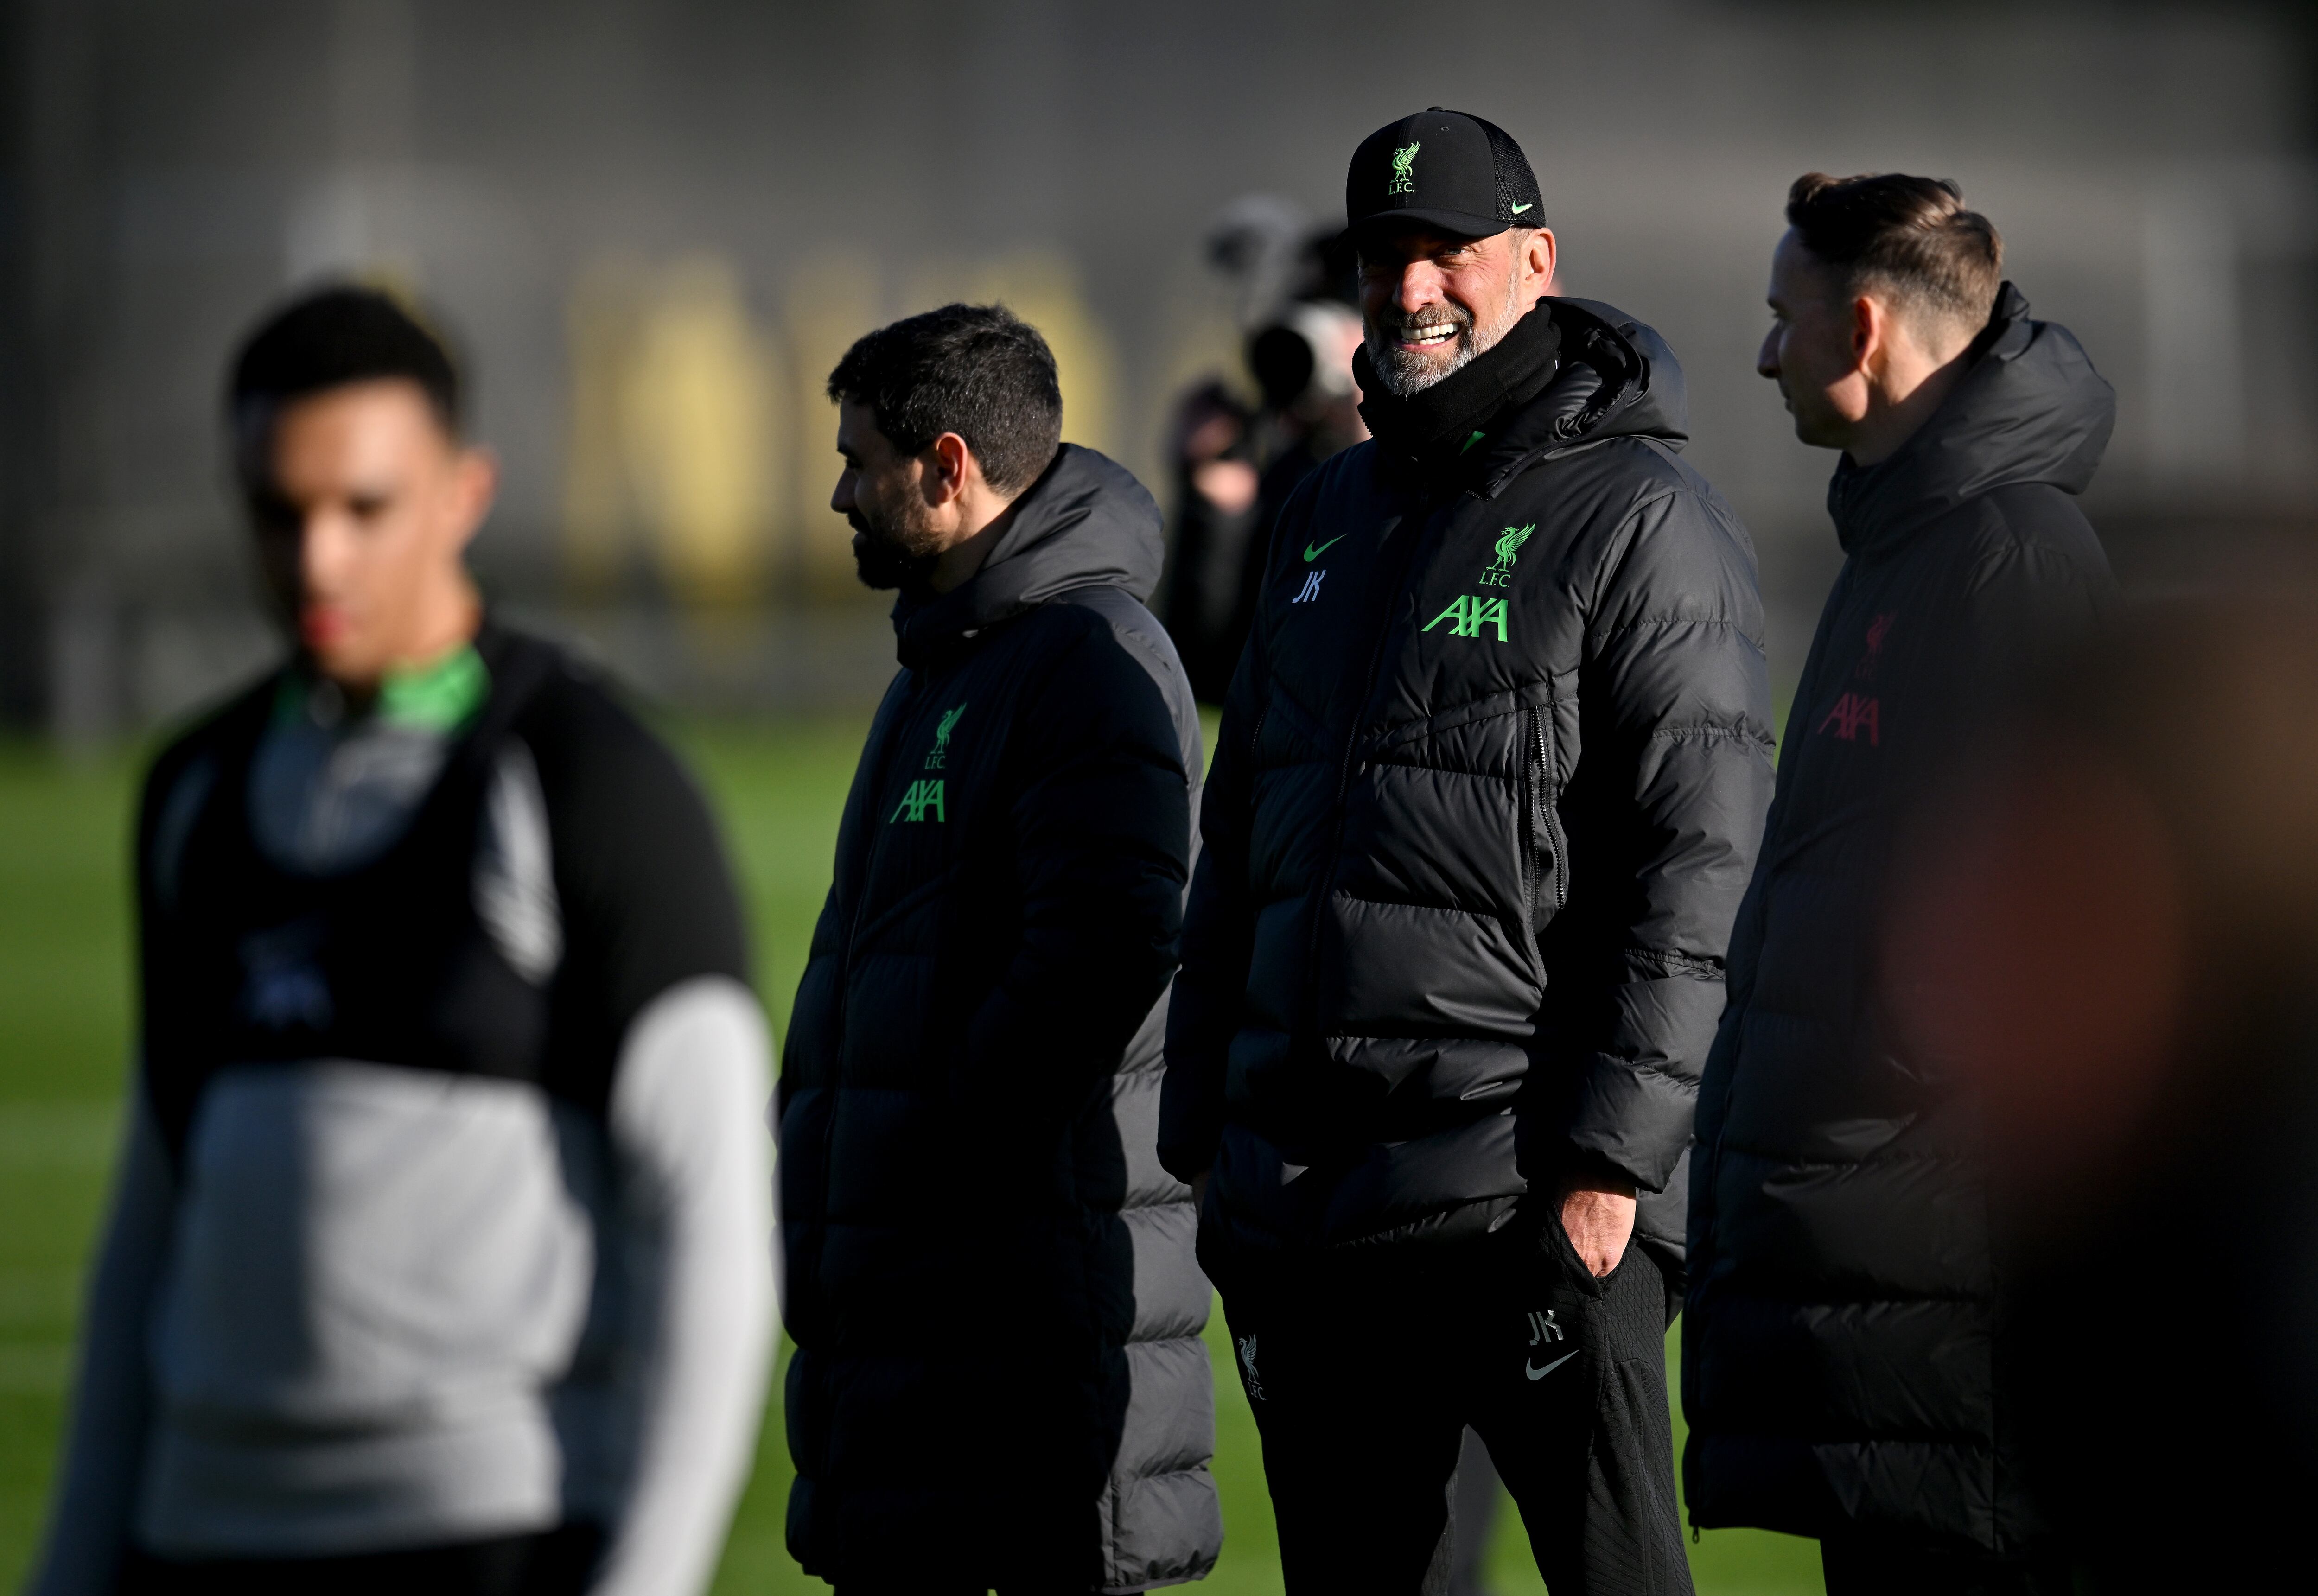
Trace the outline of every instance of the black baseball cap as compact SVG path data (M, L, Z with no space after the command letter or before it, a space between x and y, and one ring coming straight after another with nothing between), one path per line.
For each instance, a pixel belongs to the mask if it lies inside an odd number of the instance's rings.
M1356 239L1384 221L1406 220L1464 237L1490 236L1514 226L1542 226L1541 196L1532 170L1517 143L1496 124L1466 113L1434 107L1382 127L1364 139L1352 156L1346 179L1347 227Z

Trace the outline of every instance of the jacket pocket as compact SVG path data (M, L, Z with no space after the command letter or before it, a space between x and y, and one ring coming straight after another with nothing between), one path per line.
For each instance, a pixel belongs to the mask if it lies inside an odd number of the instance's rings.
M1544 1218L1539 1244L1552 1279L1596 1298L1604 1297L1632 1260L1640 1236L1631 1233L1618 1262L1606 1276L1595 1276L1580 1255L1562 1223L1559 1203L1550 1205Z

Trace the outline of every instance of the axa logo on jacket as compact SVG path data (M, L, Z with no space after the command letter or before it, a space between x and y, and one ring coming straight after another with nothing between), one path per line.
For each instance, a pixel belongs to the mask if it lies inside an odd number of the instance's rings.
M1832 731L1834 736L1844 741L1858 740L1863 731L1870 746L1880 747L1880 703L1878 699L1855 692L1845 692L1813 730L1823 732Z
M1507 641L1507 601L1502 598L1489 599L1476 596L1461 596L1424 627L1427 633L1445 621L1454 622L1450 635L1459 637L1479 637L1483 626L1494 626L1496 641Z
M914 779L889 819L889 823L898 821L906 823L923 822L930 812L935 822L946 822L946 812L943 779Z

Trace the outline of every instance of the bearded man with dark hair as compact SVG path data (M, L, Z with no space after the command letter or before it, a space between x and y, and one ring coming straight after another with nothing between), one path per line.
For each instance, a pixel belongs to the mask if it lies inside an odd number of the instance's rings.
M860 338L830 376L842 466L831 503L850 522L862 580L899 593L893 613L900 666L873 722L840 829L833 883L811 946L778 1084L779 1175L791 1359L786 1404L796 1474L786 1519L791 1552L845 1596L912 1592L1127 1592L1201 1577L1220 1552L1210 1376L1201 1337L1211 1294L1192 1257L1190 1193L1154 1159L1164 1015L1177 951L1202 763L1196 707L1172 644L1146 607L1162 561L1157 507L1129 472L1094 451L1060 442L1064 412L1055 362L1041 335L1002 307L959 304L909 318Z
M1889 879L1894 841L1935 781L1964 782L1972 756L1965 736L2044 655L2084 636L2111 590L2102 548L2073 498L2089 485L2114 422L2114 395L2066 328L2030 318L2026 300L2001 275L2001 240L1951 184L1890 173L1837 181L1814 173L1793 184L1773 265L1761 373L1777 382L1804 443L1843 450L1828 497L1846 562L1826 605L1791 712L1767 837L1730 946L1730 995L1701 1091L1690 1223L1691 1276L1684 1355L1688 1503L1700 1526L1755 1525L1820 1538L1830 1592L2059 1592L2071 1587L2028 1485L2007 1334L2012 1310L1992 1236L1979 1100L1940 1057L1894 1032L1878 992L1907 985L1910 972L1889 967Z

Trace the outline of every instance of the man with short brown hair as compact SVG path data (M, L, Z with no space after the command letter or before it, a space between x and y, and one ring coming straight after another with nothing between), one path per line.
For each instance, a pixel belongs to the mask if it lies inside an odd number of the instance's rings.
M1900 825L1936 773L1953 773L1957 732L2041 650L2063 646L2091 624L2111 585L2101 547L2073 499L2089 482L2113 425L2113 394L2065 328L2028 318L2026 301L2000 278L2001 240L1952 184L1892 174L1837 180L1814 173L1793 184L1773 268L1761 374L1778 382L1803 442L1844 450L1828 498L1847 560L1826 606L1792 710L1767 835L1730 946L1730 999L1701 1090L1690 1215L1689 1320L1684 1340L1687 1502L1698 1526L1754 1525L1820 1538L1830 1592L2039 1592L2068 1589L2026 1487L1997 1342L2006 1312L1997 1284L1972 1101L1884 1027L1878 994L1909 973L1884 967L1885 870Z

